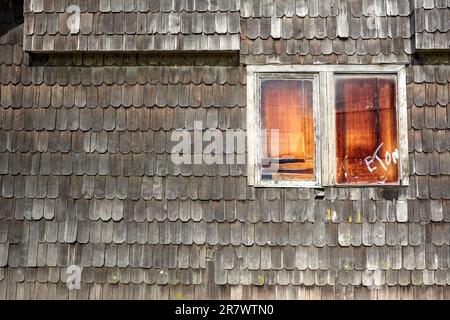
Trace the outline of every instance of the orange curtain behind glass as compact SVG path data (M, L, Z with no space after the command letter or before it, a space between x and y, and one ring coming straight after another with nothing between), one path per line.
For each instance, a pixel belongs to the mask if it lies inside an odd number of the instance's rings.
M267 131L267 140L265 146L264 154L270 159L276 159L280 161L278 172L271 176L271 178L284 179L314 179L314 133L313 110L313 89L311 80L265 80L262 84L261 92L262 124L262 129ZM278 135L278 139L273 139L275 129Z
M336 141L337 159L337 180L338 184L365 183L393 183L398 181L398 162L395 158L398 152L396 102L396 81L394 77L358 77L338 76L336 82L336 117L337 137Z

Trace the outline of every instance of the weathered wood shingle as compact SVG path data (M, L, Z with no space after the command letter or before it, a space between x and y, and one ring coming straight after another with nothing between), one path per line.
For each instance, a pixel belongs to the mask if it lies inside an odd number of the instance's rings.
M415 33L415 43L418 50L439 50L443 49L446 50L450 49L450 3L447 1L436 0L432 1L414 1L414 11Z
M376 1L248 1L170 1L120 0L78 1L82 13L80 33L71 37L59 18L65 16L65 1L28 1L25 7L27 17L22 25L19 1L0 0L7 10L0 10L0 298L17 299L57 298L86 299L215 299L323 299L396 299L449 299L450 229L450 108L450 69L447 64L432 65L413 58L411 44L414 33L409 24L412 2L396 0ZM245 165L174 165L171 160L171 134L178 129L194 130L194 121L202 121L202 130L246 129L246 65L231 64L207 55L193 59L192 55L84 53L74 54L70 51L124 50L140 36L153 40L152 47L140 42L144 49L172 48L180 38L185 46L197 46L196 37L211 38L214 45L219 37L238 36L242 25L241 62L264 63L347 63L416 62L407 68L409 153L411 186L404 189L363 188L287 189L257 189L247 186ZM22 34L44 47L44 39L52 38L59 54L33 56L32 65L22 45ZM69 290L66 285L68 265L83 266L81 290ZM444 9L447 1L423 1L425 10ZM367 28L374 21L380 24L377 30ZM198 45L208 49L208 41ZM371 20L373 11L379 19Z
M235 51L240 49L239 33L240 29L239 20L239 1L215 1L211 2L199 0L191 1L142 0L136 1L89 1L89 5L85 3L70 4L62 0L45 1L41 0L25 0L25 16L24 47L25 51L43 52L86 51L90 52L107 51Z
M241 57L243 61L250 63L291 63L300 64L327 63L367 63L408 63L408 56L415 50L411 46L411 38L413 34L410 18L412 12L409 1L398 0L384 1L355 1L351 0L303 1L256 1L246 0L241 2Z

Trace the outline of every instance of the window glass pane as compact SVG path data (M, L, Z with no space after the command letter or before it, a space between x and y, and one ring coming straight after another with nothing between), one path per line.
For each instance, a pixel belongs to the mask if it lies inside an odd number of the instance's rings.
M314 180L315 176L314 169L314 129L313 106L313 80L264 80L261 85L261 123L262 133L261 154L263 179L286 180Z
M336 120L337 180L337 184L370 184L397 183L399 179L397 123L397 99L396 80L395 76L336 76L336 91L335 95L336 103Z

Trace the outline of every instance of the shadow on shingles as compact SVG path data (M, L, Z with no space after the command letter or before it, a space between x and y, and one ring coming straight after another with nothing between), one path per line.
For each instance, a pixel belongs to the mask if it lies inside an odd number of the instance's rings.
M4 35L21 24L24 22L23 16L23 6L24 0L0 0L0 37Z

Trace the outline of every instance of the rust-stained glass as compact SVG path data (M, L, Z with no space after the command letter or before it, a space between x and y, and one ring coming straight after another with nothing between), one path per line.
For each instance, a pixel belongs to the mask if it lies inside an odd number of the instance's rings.
M397 99L396 76L350 76L338 75L335 80L336 88L335 98L336 102L336 171L338 184L388 184L397 183L399 179L399 163L397 125Z
M315 179L314 164L314 126L313 103L313 81L309 79L297 79L275 80L262 80L261 89L261 125L263 134L261 146L262 158L262 171L263 179L286 180L311 180Z

